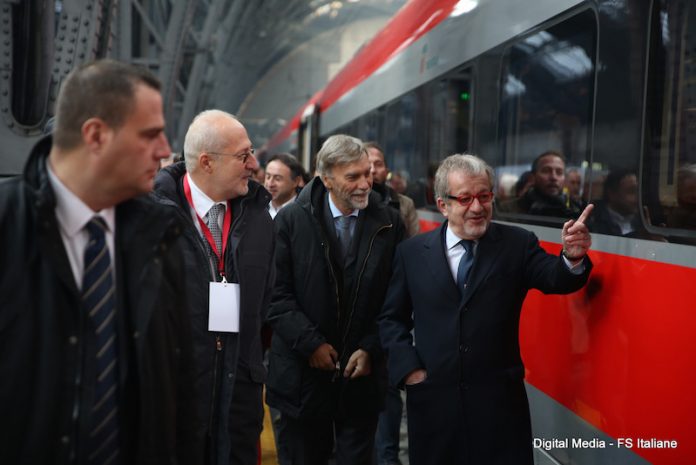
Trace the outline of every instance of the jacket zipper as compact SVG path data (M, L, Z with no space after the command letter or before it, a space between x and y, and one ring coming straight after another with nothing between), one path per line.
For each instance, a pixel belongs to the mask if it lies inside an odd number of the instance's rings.
M213 381L211 401L211 405L209 415L209 433L213 438L215 434L213 428L214 413L216 410L217 385L218 381L218 372L219 358L223 348L223 343L220 337L220 335L216 335L215 340L214 371L213 369Z
M348 321L347 322L345 331L343 336L342 347L343 354L342 352L340 359L345 355L347 337L350 331L350 327L355 310L361 282L365 269L373 247L374 241L379 233L383 230L390 229L394 226L392 224L381 226L371 237L369 248L357 279L357 283L352 306Z

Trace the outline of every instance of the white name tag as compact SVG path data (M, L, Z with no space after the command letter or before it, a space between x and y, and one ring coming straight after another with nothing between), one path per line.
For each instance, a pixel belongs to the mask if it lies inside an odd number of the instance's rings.
M210 282L209 301L209 317L208 330L219 332L239 332L240 310L240 287L238 283L218 282Z

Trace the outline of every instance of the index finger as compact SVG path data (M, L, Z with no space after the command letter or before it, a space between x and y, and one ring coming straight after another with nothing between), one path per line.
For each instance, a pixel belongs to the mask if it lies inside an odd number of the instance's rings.
M586 220L594 209L594 205L592 204L588 204L585 208L580 216L576 221L576 223L582 223L584 224Z

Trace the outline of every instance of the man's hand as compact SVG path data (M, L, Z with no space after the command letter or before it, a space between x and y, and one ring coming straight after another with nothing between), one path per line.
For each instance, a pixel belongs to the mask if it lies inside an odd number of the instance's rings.
M371 371L371 362L369 353L362 349L358 349L350 357L344 371L344 377L353 379L358 377L370 375Z
M309 359L309 363L310 367L323 370L331 371L336 369L336 362L338 358L338 355L335 349L328 343L322 343L314 352Z
M589 204L584 210L577 220L570 220L564 224L561 235L563 248L566 258L572 262L576 262L584 258L591 245L591 236L585 222L594 208L593 204Z
M417 369L410 373L406 378L404 382L405 385L413 385L421 383L427 378L427 374L426 370L422 369Z

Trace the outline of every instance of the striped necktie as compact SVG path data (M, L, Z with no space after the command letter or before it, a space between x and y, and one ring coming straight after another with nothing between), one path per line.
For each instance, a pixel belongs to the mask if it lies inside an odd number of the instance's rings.
M206 216L207 224L212 236L216 247L219 254L222 255L222 230L220 229L219 220L220 215L224 215L225 210L225 206L221 204L214 204L209 210ZM210 256L216 271L216 277L217 275L219 261L218 257L210 246Z
M86 226L89 236L89 241L84 254L84 270L82 290L82 304L94 332L96 353L86 355L95 359L94 400L90 414L89 440L87 442L88 464L105 464L118 462L119 450L119 428L117 394L118 381L116 313L115 304L115 289L112 271L110 254L105 239L106 224L102 218L95 216Z

